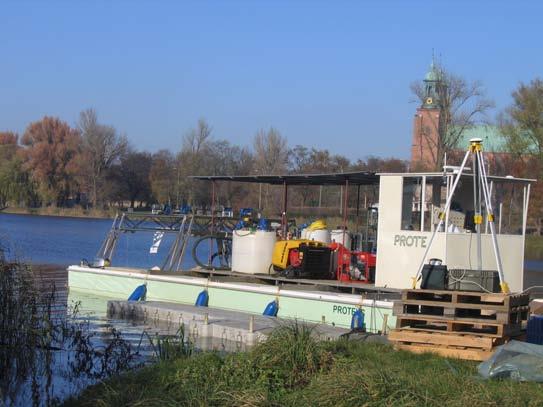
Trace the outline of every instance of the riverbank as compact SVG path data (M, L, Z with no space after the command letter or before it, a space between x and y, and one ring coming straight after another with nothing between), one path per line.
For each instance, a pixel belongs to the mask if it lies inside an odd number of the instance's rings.
M44 207L34 208L5 207L5 208L0 209L0 213L25 215L48 216L68 217L77 218L109 219L112 219L118 210L113 208L109 209L84 209L80 207L74 208Z
M417 355L402 351L395 351L390 345L342 339L337 341L319 342L312 338L308 328L291 326L278 328L266 342L258 345L249 352L222 355L216 352L204 352L191 355L187 352L145 368L118 376L86 390L78 397L67 401L64 406L96 406L140 405L151 406L174 405L199 406L203 405L222 406L242 405L247 406L324 406L393 405L412 406L521 405L543 405L543 388L542 384L492 380L483 382L476 372L477 363L443 358L431 355Z

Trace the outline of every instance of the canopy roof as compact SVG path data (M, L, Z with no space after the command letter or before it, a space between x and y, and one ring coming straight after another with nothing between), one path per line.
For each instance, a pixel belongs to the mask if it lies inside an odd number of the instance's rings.
M345 185L347 181L352 185L378 185L380 176L373 172L346 172L344 173L314 174L271 175L226 176L192 176L189 178L210 181L226 181L237 182L260 183L275 185Z

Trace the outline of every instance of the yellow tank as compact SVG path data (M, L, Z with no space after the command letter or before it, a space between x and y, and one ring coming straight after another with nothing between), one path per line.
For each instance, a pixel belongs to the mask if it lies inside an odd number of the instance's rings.
M320 247L326 246L326 244L324 243L306 239L299 239L295 240L282 240L275 243L272 259L272 264L275 270L282 270L286 269L289 264L289 254L292 249L297 249L301 244L305 244Z
M327 229L327 225L325 221L323 219L319 219L311 223L307 228L307 230L311 231L318 230Z

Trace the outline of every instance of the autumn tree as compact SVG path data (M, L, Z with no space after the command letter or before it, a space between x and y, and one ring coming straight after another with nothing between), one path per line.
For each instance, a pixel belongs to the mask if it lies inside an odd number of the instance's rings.
M0 134L0 161L4 161L9 160L14 156L18 148L18 136L16 133L8 131L2 131Z
M431 163L423 163L429 169L441 171L445 154L449 154L456 149L465 131L483 120L488 110L494 106L493 102L486 98L484 87L479 81L470 82L464 78L449 71L442 66L432 63L430 71L423 81L411 83L411 90L423 107L436 109L438 114L428 116L432 119L422 130L423 141L431 153Z
M25 163L24 168L31 172L32 179L36 184L39 195L44 203L52 203L60 206L64 205L71 194L76 188L76 177L78 169L81 140L78 130L72 128L66 123L57 118L45 116L42 120L29 124L21 140L25 147L23 154Z
M119 135L114 127L98 123L97 115L94 109L88 109L81 112L78 125L82 140L81 153L81 173L80 177L88 192L93 206L96 207L99 202L103 202L104 194L104 183L107 173L111 167L119 158L127 148L127 138Z

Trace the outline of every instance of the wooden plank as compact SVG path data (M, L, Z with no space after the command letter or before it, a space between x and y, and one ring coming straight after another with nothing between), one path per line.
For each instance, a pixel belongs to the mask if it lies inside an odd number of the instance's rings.
M456 346L472 348L477 348L489 350L497 344L499 338L449 333L443 333L427 331L415 331L407 329L397 329L390 332L388 339L393 342L408 342L414 344L424 344L450 346Z
M503 326L509 324L498 322L493 320L481 318L473 318L451 317L436 315L431 315L413 314L403 313L396 315L397 319L401 318L406 319L434 322L441 322L443 323L450 322L468 324L479 324L493 326Z
M515 317L514 314L510 314L504 313L493 316L489 316L488 318L475 318L468 316L464 317L460 316L436 315L432 314L418 314L406 312L397 312L394 314L396 318L413 319L417 319L423 321L434 321L447 322L449 321L470 324L478 324L500 326L506 326L510 325L513 327L520 325L526 322L526 319L522 319L523 316L527 316L527 312L521 311L520 313L520 317ZM491 319L490 317L494 318L496 319Z
M393 314L399 316L421 316L436 317L459 320L471 320L495 322L501 324L518 323L522 320L527 318L527 311L515 312L500 311L500 312L489 310L463 308L447 307L441 307L424 305L419 307L413 304L393 306Z
M479 361L487 360L493 354L493 350L464 349L447 348L443 347L422 345L411 345L397 344L393 346L397 349L406 350L415 353L434 353L444 357L456 358L459 359Z
M501 304L483 304L461 303L456 303L452 302L450 303L446 303L438 301L420 300L403 300L401 304L408 305L417 305L432 306L448 308L476 309L496 311L509 311L509 307L505 305Z
M442 303L454 303L477 304L500 305L508 307L519 305L527 305L529 302L529 295L525 294L513 294L491 293L463 291L432 290L420 289L407 289L402 292L402 300L419 300L436 301Z
M448 333L461 333L467 335L482 336L496 338L503 338L507 336L501 336L495 333L490 333L478 331L474 332L465 330L454 332L455 331L450 331L435 329L437 330L433 330L435 332L447 334ZM415 327L411 326L405 326L395 329L408 329L414 331L433 331L430 327L426 326ZM517 333L511 336L520 335Z
M425 317L427 318L412 316L397 316L397 328L406 328L428 330L442 332L446 331L451 332L498 337L502 337L506 335L513 335L521 333L522 329L522 325L516 325L512 326L484 321L469 322L460 320L440 319Z

